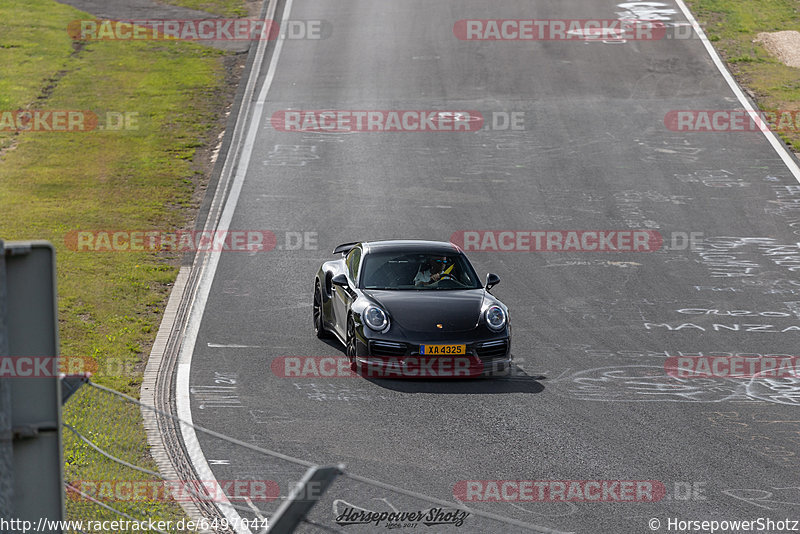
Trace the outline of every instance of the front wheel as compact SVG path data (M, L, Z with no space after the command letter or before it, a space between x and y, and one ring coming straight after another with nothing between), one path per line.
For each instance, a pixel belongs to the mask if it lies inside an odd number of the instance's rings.
M313 321L315 334L318 338L322 339L327 337L327 333L324 327L322 305L322 295L318 281L315 285L313 304Z
M356 342L357 344L354 321L350 316L347 321L346 350L346 354L352 370L357 371L357 364L356 357L357 355Z

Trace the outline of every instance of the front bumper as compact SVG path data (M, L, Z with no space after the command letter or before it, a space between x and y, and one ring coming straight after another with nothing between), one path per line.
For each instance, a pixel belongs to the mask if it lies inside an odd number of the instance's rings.
M449 340L446 344L466 344L466 351L465 355L441 355L433 356L420 354L420 345L425 343L414 343L381 339L369 339L357 345L356 366L363 375L379 378L464 378L484 376L506 375L510 372L512 360L510 345L510 336L469 342L461 340ZM435 343L442 344L442 340Z

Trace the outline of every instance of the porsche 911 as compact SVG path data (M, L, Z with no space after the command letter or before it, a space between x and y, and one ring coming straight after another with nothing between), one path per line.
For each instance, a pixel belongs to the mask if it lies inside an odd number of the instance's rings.
M416 377L449 378L508 375L512 365L510 317L507 307L489 292L501 279L491 272L482 283L463 251L453 243L416 240L383 241L346 243L338 246L332 252L342 257L323 263L315 276L313 301L313 324L316 335L321 338L332 336L342 343L353 370L363 375L388 378Z

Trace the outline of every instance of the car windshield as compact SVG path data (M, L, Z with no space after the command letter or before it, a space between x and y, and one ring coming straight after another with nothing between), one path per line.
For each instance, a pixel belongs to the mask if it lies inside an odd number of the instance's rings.
M367 289L396 290L432 290L455 289L477 289L482 287L473 268L463 254L455 253L436 254L424 253L372 252L365 256L362 274L362 288Z

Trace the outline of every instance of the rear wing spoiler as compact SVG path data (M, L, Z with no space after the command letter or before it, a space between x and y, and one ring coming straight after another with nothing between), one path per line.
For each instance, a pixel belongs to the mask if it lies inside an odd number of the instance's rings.
M341 254L345 255L357 245L360 243L356 242L353 242L351 243L346 243L338 245L333 251L333 254L341 253Z

